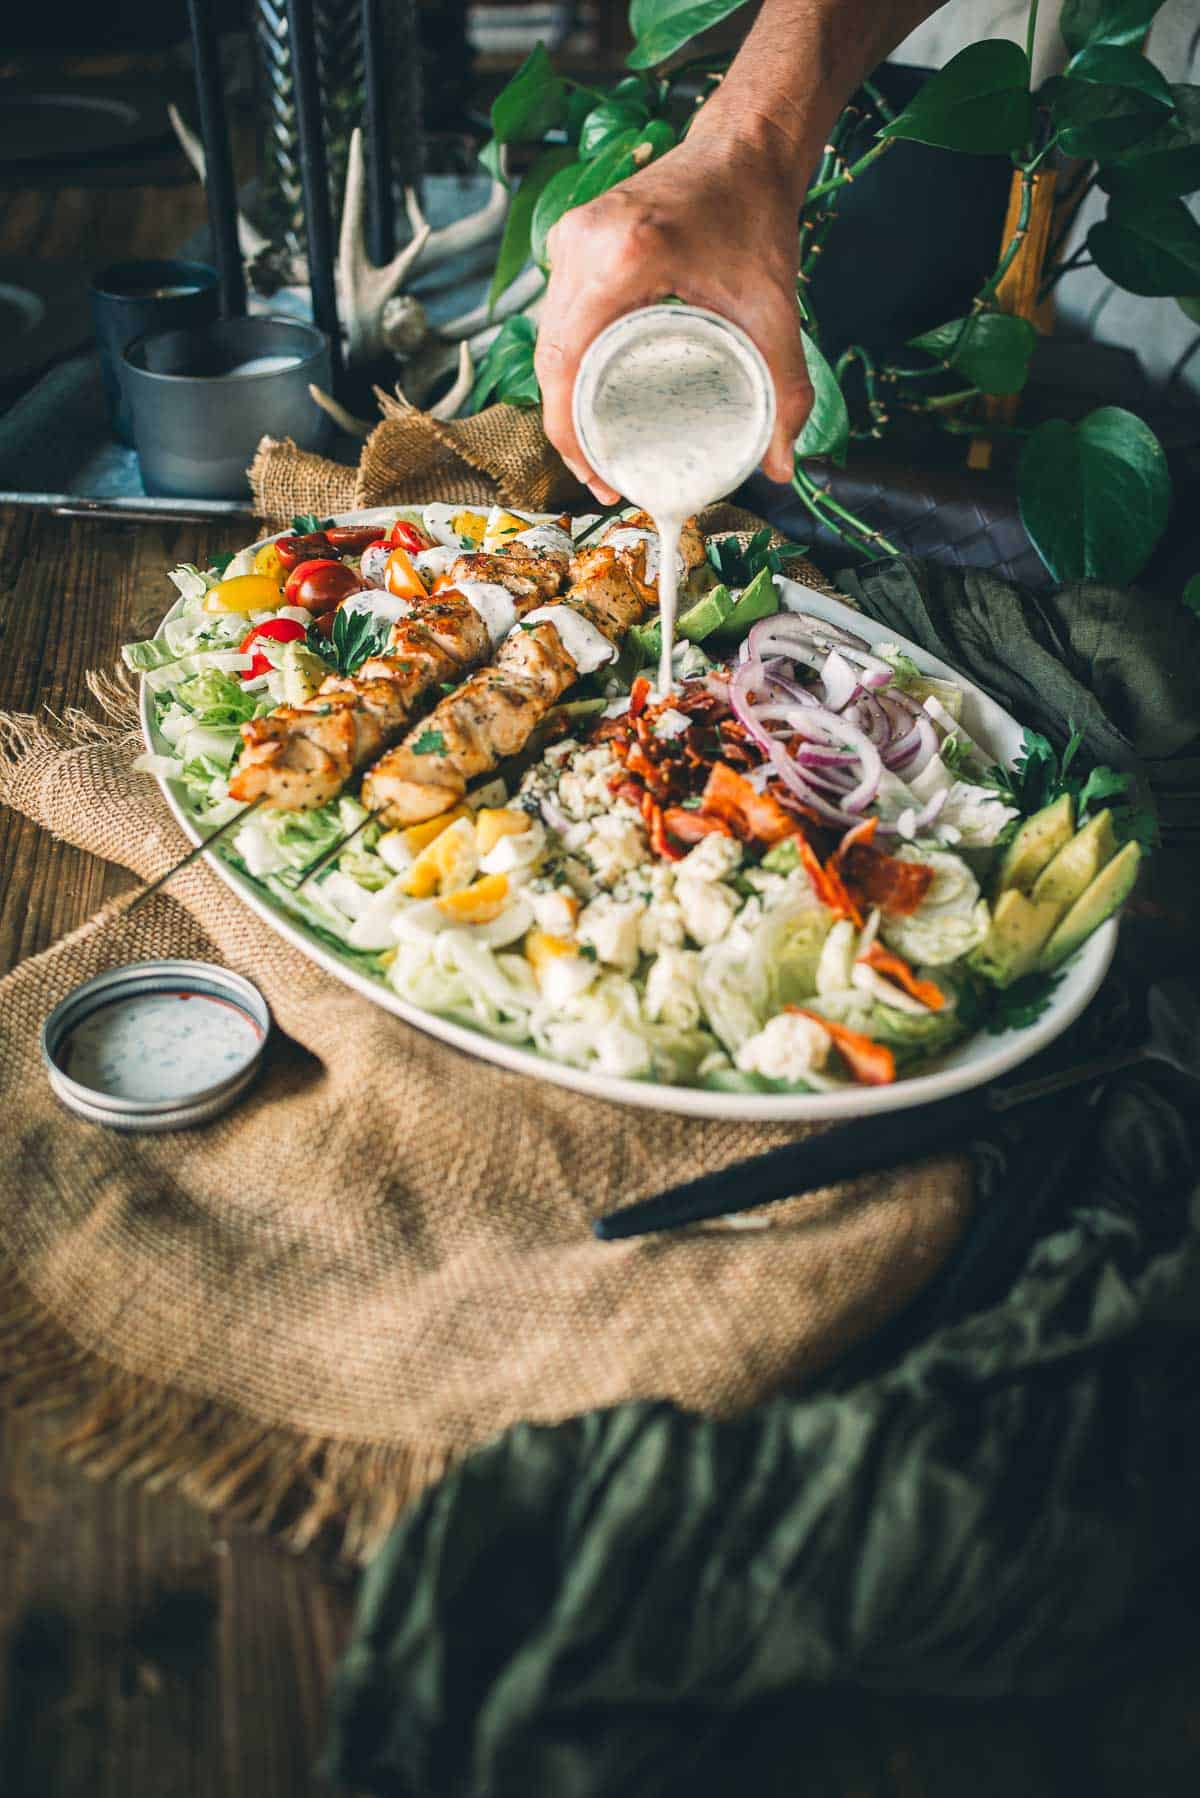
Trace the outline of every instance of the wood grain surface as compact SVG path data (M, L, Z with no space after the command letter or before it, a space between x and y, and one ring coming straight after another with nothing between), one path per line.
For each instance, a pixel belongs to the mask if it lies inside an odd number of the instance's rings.
M323 1568L198 1513L175 1496L126 1483L93 1483L52 1452L52 1421L0 1418L0 1792L7 1798L314 1798L328 1791L314 1772L329 1678L349 1621L351 1593ZM1200 1785L1200 1666L1186 1593L1174 1593L1160 1653L1133 1676L1070 1700L970 1704L837 1693L795 1694L762 1711L752 1767L713 1748L714 1787L740 1798L1060 1798L1190 1798ZM0 709L88 705L83 675L113 663L121 641L152 629L170 598L165 569L238 544L240 530L71 520L0 508ZM169 253L204 217L198 188L0 192L0 247L12 254L79 255L99 263L120 256ZM45 947L128 884L130 877L0 811L0 971Z

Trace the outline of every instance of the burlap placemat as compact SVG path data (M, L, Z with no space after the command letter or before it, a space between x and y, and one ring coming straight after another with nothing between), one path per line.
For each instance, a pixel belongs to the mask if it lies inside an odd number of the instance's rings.
M61 1408L65 1450L99 1473L126 1471L275 1529L298 1546L319 1537L360 1558L410 1498L455 1460L518 1418L550 1421L631 1398L658 1397L725 1415L814 1374L904 1306L943 1263L968 1218L971 1185L965 1161L948 1157L790 1202L743 1221L640 1242L600 1245L587 1227L597 1212L784 1141L796 1132L626 1110L490 1067L410 1028L323 973L266 927L199 863L125 921L119 903L0 982L0 1289L0 1387L10 1399ZM271 1003L278 1033L260 1084L227 1116L184 1134L122 1135L81 1122L53 1099L40 1062L37 1033L49 1009L78 983L107 967L158 955L218 960L255 980ZM131 772L138 748L131 692L97 681L107 722L0 719L0 798L62 838L152 878L186 847L151 780Z

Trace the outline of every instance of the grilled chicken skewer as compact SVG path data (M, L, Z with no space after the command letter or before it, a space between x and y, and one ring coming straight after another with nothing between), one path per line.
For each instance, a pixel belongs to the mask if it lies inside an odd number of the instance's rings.
M618 558L635 580L648 603L656 603L659 566L659 538L652 519L645 511L634 511L626 517L613 520L604 531L599 541L617 552ZM691 518L683 525L678 554L678 578L681 587L706 558L705 540L695 520Z
M537 724L580 675L614 658L621 639L648 609L644 545L625 552L601 544L580 552L571 563L572 586L565 597L532 611L506 639L493 661L445 698L422 723L367 771L361 797L372 814L391 824L412 824L434 817L461 801L469 782L523 749Z
M513 549L502 555L470 554L457 557L437 595L413 601L410 613L394 625L387 653L367 660L354 676L329 675L312 698L242 725L243 754L228 787L232 797L244 801L259 800L270 809L313 809L333 799L349 779L397 740L443 683L460 680L469 669L486 660L509 629L526 612L560 592L569 564L565 553L521 554Z

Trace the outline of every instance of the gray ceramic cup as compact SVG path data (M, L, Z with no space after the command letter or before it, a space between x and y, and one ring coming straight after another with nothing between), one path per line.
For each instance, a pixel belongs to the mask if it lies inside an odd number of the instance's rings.
M110 421L115 435L128 445L134 442L128 404L121 383L121 354L132 341L155 331L200 329L216 321L219 314L218 276L209 265L175 259L155 259L111 264L92 277L90 303Z
M331 384L330 354L324 334L300 320L255 316L228 320L197 330L164 332L140 338L126 349L123 359L123 385L129 404L144 486L149 495L197 498L242 498L248 493L247 469L262 437L291 438L303 449L322 450L333 436L333 423L310 397L310 382L328 391Z

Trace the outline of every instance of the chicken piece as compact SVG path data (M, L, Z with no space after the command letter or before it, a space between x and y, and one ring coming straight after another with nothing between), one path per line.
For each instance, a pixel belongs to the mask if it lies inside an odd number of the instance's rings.
M370 810L381 809L387 823L408 825L436 816L461 801L469 782L524 749L536 727L577 678L578 669L551 617L510 633L493 662L440 702L424 723L370 769L363 782L363 800ZM578 582L559 604L588 620L614 643L645 613L637 582L612 549L598 546L577 556L571 567Z
M644 581L645 546L641 544L628 555L603 544L580 549L571 564L572 586L568 602L616 642L641 616L646 606L657 601L656 591Z
M644 598L649 602L657 599L658 559L658 534L654 522L645 511L636 511L626 518L614 520L603 533L599 546L613 548L636 580ZM694 518L686 521L682 527L679 550L679 579L684 584L694 570L702 566L706 556L705 541ZM640 553L643 561L639 568L636 559Z
M445 680L457 677L469 663L486 654L490 643L483 622L465 601L433 608L438 614L432 628L425 624L426 610L399 621L393 628L389 656L371 658L354 677L328 676L311 700L285 707L242 725L243 751L229 785L230 796L244 802L262 799L270 809L312 809L330 801L354 773L370 763L407 729L420 702Z
M366 773L362 790L363 803L373 812L382 806L385 822L417 823L440 814L461 800L470 781L521 750L556 699L574 683L578 669L549 621L513 633L504 643L493 664L479 671L439 704L428 718Z
M520 545L514 545L505 551L492 554L478 552L461 555L450 568L444 584L450 589L463 580L494 583L506 587L516 600L528 598L544 602L557 596L561 591L567 574L568 560L567 556L522 554Z

